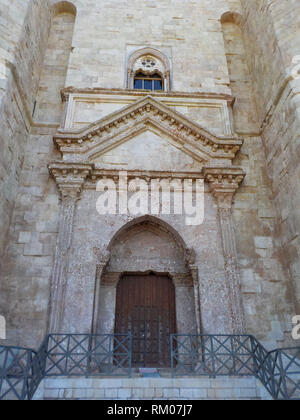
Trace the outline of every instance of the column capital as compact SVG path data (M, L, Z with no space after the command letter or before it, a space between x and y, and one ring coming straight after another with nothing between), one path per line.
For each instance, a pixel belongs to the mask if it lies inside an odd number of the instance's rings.
M209 183L212 194L216 198L219 209L231 209L234 196L240 185L243 181L246 175L242 168L234 167L205 167L203 171L204 171L204 177L205 181Z
M59 191L63 199L71 198L72 199L78 199L87 178L91 173L93 169L93 165L84 163L74 163L54 162L56 163L49 164L48 167L50 173L55 180Z

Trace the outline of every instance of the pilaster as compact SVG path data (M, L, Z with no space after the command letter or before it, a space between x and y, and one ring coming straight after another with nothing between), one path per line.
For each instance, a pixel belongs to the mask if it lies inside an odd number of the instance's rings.
M218 210L218 216L222 240L222 245L225 263L226 281L226 287L228 295L229 307L230 312L231 330L231 334L244 334L244 314L241 293L240 276L237 253L234 223L232 216L232 206L235 193L244 179L245 175L244 170L234 167L222 168L223 167L214 168L208 167L204 169L205 180L209 183L212 194L216 199Z
M61 332L64 309L65 296L66 292L69 257L69 253L72 243L74 215L77 201L79 198L86 179L91 172L93 166L86 164L73 164L56 163L48 165L49 171L55 180L61 197L61 204L58 235L56 249L54 266L52 275L51 290L49 328L49 333L57 333Z

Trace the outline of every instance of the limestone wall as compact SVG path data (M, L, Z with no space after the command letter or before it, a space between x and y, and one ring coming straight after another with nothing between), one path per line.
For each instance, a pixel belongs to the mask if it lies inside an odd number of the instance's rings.
M266 155L268 175L272 184L273 197L277 216L277 227L276 236L279 247L280 257L287 270L286 274L290 281L290 294L294 299L295 311L299 312L299 257L300 253L299 230L299 176L300 172L299 163L299 102L300 80L294 71L297 61L293 63L293 59L299 52L298 47L300 34L299 29L299 1L271 1L266 2L257 0L254 4L243 0L243 5L246 19L245 28L245 35L248 46L248 63L251 70L259 113L264 148Z
M0 118L1 130L0 139L1 143L0 170L0 255L2 255L4 248L7 244L6 237L20 180L21 170L23 164L26 145L31 124L31 117L40 71L40 63L42 59L45 39L47 35L47 2L31 1L9 1L3 0L0 5L1 11L1 24L0 29L1 33L0 62Z
M67 7L57 9L53 15L44 59L39 82L39 88L37 98L36 111L34 117L36 121L42 121L50 123L60 123L62 115L62 103L60 91L65 87L65 83L71 50L75 19L74 11Z
M83 3L77 0L73 2L77 7L78 13L73 41L74 50L71 55L70 64L66 85L72 85L81 88L88 87L125 88L127 79L126 68L126 62L129 55L138 48L145 46L157 47L172 60L172 89L179 91L197 91L204 87L207 90L227 92L228 76L226 60L218 19L227 6L224 0L203 0L200 4L187 1L182 2L165 0L159 1L155 0L149 1L132 0L121 2L117 0L109 1L102 1L101 6L97 0L91 0Z
M74 0L77 12L66 80L60 72L61 61L55 70L55 57L49 56L44 63L44 72L40 78L51 15L48 2L26 1L28 8L18 8L14 45L9 41L6 48L18 63L20 84L19 89L11 75L5 89L0 166L1 185L0 230L2 242L7 244L1 267L0 312L7 316L9 343L37 346L46 332L49 307L50 286L59 218L59 198L54 181L49 176L46 164L60 158L53 142L61 104L57 99L57 73L62 76L58 84L78 88L105 88L122 89L126 87L126 63L129 54L138 48L147 45L158 48L168 56L172 64L172 90L185 92L232 93L238 96L237 103L244 107L241 112L236 107L235 122L240 131L245 133L245 143L235 163L247 172L247 176L235 199L234 214L247 332L254 334L272 347L287 341L291 327L291 316L295 314L293 298L295 285L299 280L298 230L299 170L297 164L298 99L287 91L276 108L273 118L263 130L263 143L258 128L278 95L278 87L282 85L284 68L281 50L289 40L287 33L274 28L269 12L259 0L244 1L243 44L235 39L235 29L222 33L221 16L232 8L239 12L239 1L205 0L198 2L182 1L156 0L132 0L122 1ZM115 232L125 221L119 218L100 220L95 213L95 196L91 200L90 191L85 191L75 216L74 238L70 272L70 285L77 285L77 303L83 297L81 333L90 323L96 264L93 247L104 247ZM210 196L208 207L208 221L203 230L185 231L179 220L170 220L197 252L198 264L204 293L202 310L210 332L216 332L211 315L222 317L222 308L208 299L219 287L224 275L222 254L214 204ZM246 52L247 64L242 58L242 87L236 90L230 84L229 73L241 69L227 64L226 42L238 47L238 60L242 49ZM220 121L210 111L192 112L183 104L178 110L207 128L223 134ZM79 108L75 128L101 117L102 107L87 98ZM44 106L37 110L38 125L30 120L38 85ZM8 12L7 25L12 21L15 3L2 1ZM257 122L254 102L249 100L252 88L255 93L258 115ZM73 301L74 316L81 314ZM63 53L64 71L68 60ZM289 272L294 276L294 284L289 277ZM58 39L58 31L50 42ZM10 216L13 221L8 234ZM72 37L68 31L68 43ZM279 219L281 228L276 227Z

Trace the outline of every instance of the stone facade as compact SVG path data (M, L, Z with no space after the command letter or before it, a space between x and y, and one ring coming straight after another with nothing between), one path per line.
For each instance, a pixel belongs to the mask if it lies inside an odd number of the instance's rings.
M225 333L251 333L271 348L291 343L292 316L300 310L299 179L299 134L300 120L298 102L300 80L293 72L293 60L300 35L297 24L299 4L292 0L204 0L200 2L167 0L106 0L64 1L36 0L19 2L0 0L1 20L1 81L0 232L1 276L0 313L7 317L8 339L5 343L36 347L47 332L113 332L116 285L123 272L166 272L172 277L176 292L176 319L178 332ZM137 180L147 186L154 180L203 180L205 185L205 219L201 225L186 225L186 214L115 214L99 215L95 207L100 194L96 189L97 181L119 183L119 171L126 171L129 181ZM153 69L163 78L164 90L152 92L133 89L134 72L143 69L143 56L154 59Z

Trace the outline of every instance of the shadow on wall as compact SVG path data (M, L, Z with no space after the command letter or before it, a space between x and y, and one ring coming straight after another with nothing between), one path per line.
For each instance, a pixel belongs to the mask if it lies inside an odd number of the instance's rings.
M231 90L233 95L236 99L233 109L233 115L235 131L240 134L245 134L248 132L259 132L257 112L253 94L252 81L246 59L246 52L242 27L242 16L234 12L227 12L221 16L221 22L226 56Z
M45 123L60 124L63 108L61 96L61 91L65 86L72 44L75 23L77 12L76 7L70 2L64 1L54 4L52 11L52 19L47 47L42 68L38 92L36 102L36 108L34 116L34 121Z

